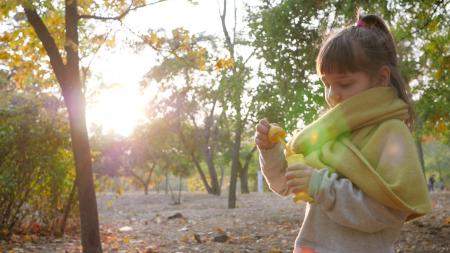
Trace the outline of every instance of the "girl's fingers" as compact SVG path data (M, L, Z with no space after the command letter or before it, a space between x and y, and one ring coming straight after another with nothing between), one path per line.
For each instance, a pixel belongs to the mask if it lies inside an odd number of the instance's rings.
M259 140L269 142L268 136L260 133L256 133L256 138L261 139Z
M259 133L266 135L268 134L269 130L270 127L263 124L257 124L256 128L256 132Z
M288 180L298 178L305 178L310 177L310 173L311 174L309 170L301 169L297 170L291 170L286 172L285 175L286 179Z
M261 149L269 149L270 147L269 143L266 141L259 139L260 138L255 138L256 145Z
M306 190L308 181L308 179L302 178L294 178L296 179L291 179L286 182L288 187L292 192L294 188L295 189L302 191Z
M307 165L303 164L296 164L288 166L286 170L289 171L307 170L309 170L312 168Z
M270 126L270 124L268 120L264 118L265 119L261 119L259 122L259 124L266 126L268 129Z

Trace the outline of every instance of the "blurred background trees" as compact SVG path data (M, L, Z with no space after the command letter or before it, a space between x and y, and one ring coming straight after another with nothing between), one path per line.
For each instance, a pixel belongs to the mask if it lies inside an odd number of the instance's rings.
M313 121L325 107L322 86L315 72L315 59L322 40L330 30L355 23L356 8L361 7L367 12L379 14L385 18L396 38L402 72L411 86L419 123L414 133L419 147L423 147L426 176L433 174L448 187L450 183L449 150L450 83L449 78L450 47L448 1L300 1L290 0L278 1L260 0L244 6L230 1L219 1L217 8L217 34L196 33L182 27L171 30L163 29L153 22L145 31L122 24L95 30L95 25L107 20L97 20L95 15L107 13L112 22L121 20L117 15L131 11L157 2L131 1L131 5L107 1L101 6L91 1L79 1L79 11L85 18L78 21L80 37L77 47L81 64L75 70L79 75L79 98L88 102L105 89L104 85L94 88L87 85L100 79L90 67L91 61L101 48L115 47L114 30L124 30L132 34L123 46L130 48L143 57L154 58L141 79L141 91L151 90L153 95L146 107L145 120L136 125L132 133L126 136L104 130L90 126L88 150L97 192L113 192L119 196L125 191L138 190L145 194L153 191L170 196L173 203L182 204L182 191L200 191L214 195L228 194L228 208L236 207L236 192L246 193L257 190L258 153L253 142L254 126L259 119L264 117L283 126L290 132ZM0 214L0 236L6 238L14 231L27 231L38 223L41 229L55 234L63 232L62 220L67 220L68 212L72 220L77 220L78 197L74 185L76 174L67 109L46 51L29 24L20 1L1 2L0 51ZM42 17L65 64L70 50L74 49L65 36L64 5L51 6L49 1L41 1L35 8Z

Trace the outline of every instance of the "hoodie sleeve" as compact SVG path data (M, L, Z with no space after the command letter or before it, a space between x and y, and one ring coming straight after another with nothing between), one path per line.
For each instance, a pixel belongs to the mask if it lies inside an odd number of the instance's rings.
M284 154L281 145L277 144L272 149L264 150L259 150L260 154L259 156L260 166L265 179L270 189L274 192L281 196L287 196L289 193L285 177L286 166L287 166Z
M314 171L309 184L308 192L315 200L314 204L319 206L327 215L331 219L335 222L341 225L364 232L371 233L377 232L390 227L397 227L405 222L408 213L387 207L376 201L366 195L346 178L338 178L337 173L330 173L328 169L323 169Z

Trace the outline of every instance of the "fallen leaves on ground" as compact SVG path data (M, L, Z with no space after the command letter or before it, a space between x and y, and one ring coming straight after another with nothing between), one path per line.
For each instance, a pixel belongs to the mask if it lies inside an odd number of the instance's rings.
M238 195L238 208L228 210L226 196L213 196L197 193L184 193L182 205L171 205L170 196L153 193L146 196L141 192L123 194L120 198L107 194L98 196L102 247L106 253L129 253L200 252L267 252L275 253L292 252L294 242L304 214L304 206L295 204L289 199L280 198L271 193ZM416 252L439 253L450 252L448 244L450 240L450 193L432 193L433 205L433 213L407 223L403 227L401 236L396 246L398 253L411 253ZM80 253L81 249L78 232L73 231L61 238L46 237L33 234L13 235L9 241L0 241L0 252L17 253L27 252L58 253ZM107 207L111 198L115 198L113 207Z

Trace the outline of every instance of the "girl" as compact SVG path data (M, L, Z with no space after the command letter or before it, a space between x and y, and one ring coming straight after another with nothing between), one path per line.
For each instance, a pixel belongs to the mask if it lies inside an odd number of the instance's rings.
M331 109L304 129L296 133L288 145L294 152L303 154L307 165L297 165L287 166L282 147L268 140L269 122L262 119L257 126L255 140L260 152L260 163L266 180L273 191L283 196L293 193L306 192L314 199L311 203L307 203L305 217L296 241L294 253L314 252L319 253L367 253L394 252L394 243L399 236L402 225L405 221L419 216L431 211L431 205L414 142L410 131L414 123L414 112L407 83L403 80L398 68L396 51L393 38L383 20L374 15L363 15L359 14L357 24L344 28L327 39L321 47L317 59L317 72L325 86L325 98Z

